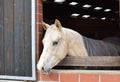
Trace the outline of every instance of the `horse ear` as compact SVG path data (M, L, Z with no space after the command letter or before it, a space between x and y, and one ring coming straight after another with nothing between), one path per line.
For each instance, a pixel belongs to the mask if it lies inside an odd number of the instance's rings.
M49 27L49 24L46 23L42 21L41 26L42 24L42 26L46 31Z
M56 26L60 31L62 26L59 20L57 19L56 18L55 23Z

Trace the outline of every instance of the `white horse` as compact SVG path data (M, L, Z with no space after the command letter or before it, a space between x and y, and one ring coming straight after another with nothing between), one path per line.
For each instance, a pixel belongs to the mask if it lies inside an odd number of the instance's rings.
M111 42L96 40L88 38L83 36L77 32L67 28L62 27L62 26L59 20L56 19L54 24L50 25L43 22L42 23L43 28L47 31L46 32L43 40L42 40L44 48L39 61L38 60L37 69L41 71L41 70L46 73L47 73L56 65L62 60L67 56L65 55L76 56L89 56L100 55L98 56L103 55L114 55L112 54L119 55L120 53L120 45L119 45L116 43L120 43L118 41L114 42L117 44L113 44ZM116 39L118 40L120 41L120 39Z

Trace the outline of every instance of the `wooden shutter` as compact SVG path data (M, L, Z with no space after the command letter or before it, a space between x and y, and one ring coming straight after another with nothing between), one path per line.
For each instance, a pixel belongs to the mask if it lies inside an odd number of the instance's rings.
M26 80L35 80L35 26L34 22L35 18L35 0L0 0L0 79L9 79Z

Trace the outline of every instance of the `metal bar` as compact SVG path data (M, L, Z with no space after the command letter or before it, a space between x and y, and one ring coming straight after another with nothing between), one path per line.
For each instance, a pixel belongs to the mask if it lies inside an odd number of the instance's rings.
M20 76L14 76L4 75L0 75L0 79L3 80L1 79L5 80L4 79L17 80L37 80L32 77Z
M35 22L36 24L35 17L35 9L36 3L35 5L36 1L37 0L31 0L31 5L32 3L31 10L32 8L31 13L32 17L31 15L32 18L31 19L32 29L31 27L31 32L32 36L31 34L32 38L32 48L31 46L32 50L32 57L31 55L32 59L32 71L33 69L32 73L32 77L35 81L36 79L36 64L35 66L36 62L36 59L35 61L36 57L35 55L36 53L36 44L35 46L36 37L35 39L36 35L35 36L36 32L35 25L36 27Z

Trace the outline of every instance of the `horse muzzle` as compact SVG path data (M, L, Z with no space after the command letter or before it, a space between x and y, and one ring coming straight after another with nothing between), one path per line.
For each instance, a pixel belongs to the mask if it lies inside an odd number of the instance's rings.
M45 74L49 74L49 73L51 69L47 67L42 67L42 73Z

